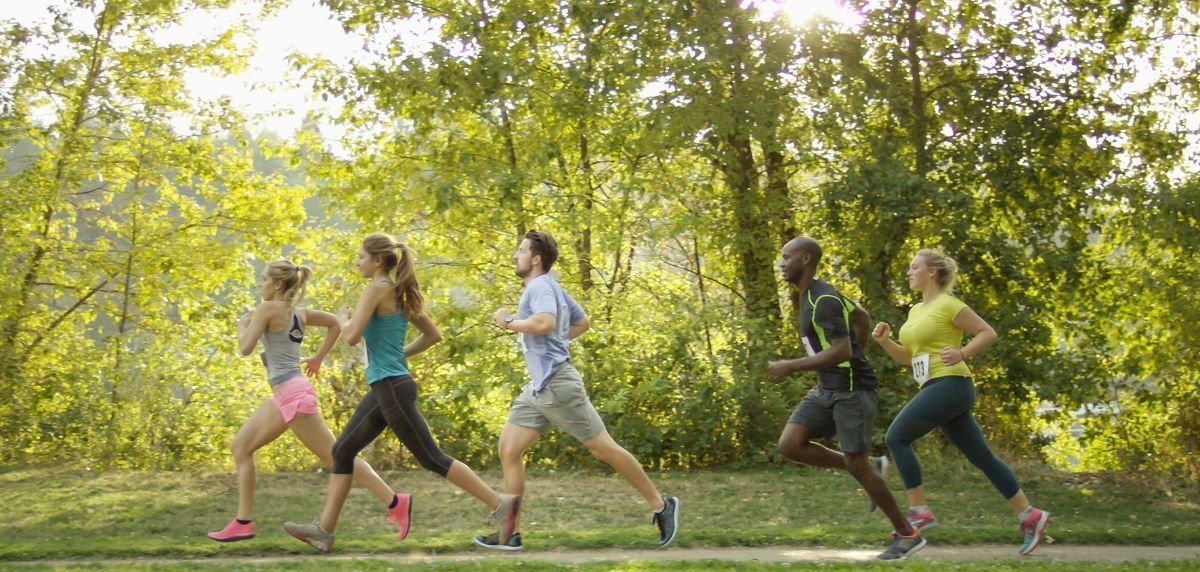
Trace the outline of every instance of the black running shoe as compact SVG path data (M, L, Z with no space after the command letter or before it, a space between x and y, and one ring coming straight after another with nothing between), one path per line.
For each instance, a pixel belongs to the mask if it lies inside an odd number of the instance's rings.
M659 547L665 547L671 543L676 535L678 523L679 498L673 496L671 497L663 497L665 507L659 511L654 513L653 522L658 526L660 533Z
M519 532L514 532L506 545L499 542L499 531L486 536L481 535L477 535L472 539L476 544L482 547L495 550L512 551L517 551L522 550L521 536Z

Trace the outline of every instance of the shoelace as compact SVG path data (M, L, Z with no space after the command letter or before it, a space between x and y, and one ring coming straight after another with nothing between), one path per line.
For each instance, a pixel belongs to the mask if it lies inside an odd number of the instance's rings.
M663 512L653 513L652 522L657 525L660 532L660 538L665 536L665 515ZM664 510L665 513L665 507Z

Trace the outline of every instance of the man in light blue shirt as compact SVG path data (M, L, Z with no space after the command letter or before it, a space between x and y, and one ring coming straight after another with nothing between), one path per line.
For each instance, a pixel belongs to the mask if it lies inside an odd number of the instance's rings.
M553 318L551 331L544 335L518 333L519 341L530 376L529 387L534 394L542 392L553 374L561 365L570 362L569 347L573 325L577 336L588 328L587 316L582 308L555 280L551 274L541 274L527 281L518 306L518 319L527 320L539 314L544 314ZM594 436L597 432L577 435L582 441ZM603 430L602 422L597 429Z
M589 329L586 313L549 273L558 255L557 245L552 236L542 231L529 231L513 258L516 274L525 281L516 317L507 309L498 309L492 317L500 327L518 334L518 344L531 378L514 401L509 417L500 437L499 447L506 493L522 496L525 484L524 454L553 424L582 442L596 458L609 464L640 492L654 511L653 519L660 532L659 546L666 546L674 539L678 522L678 498L661 496L635 457L612 439L587 395L581 376L570 361L569 342ZM507 545L501 545L496 535L475 537L476 542L483 547L505 550L518 550L521 546L520 533L515 533Z

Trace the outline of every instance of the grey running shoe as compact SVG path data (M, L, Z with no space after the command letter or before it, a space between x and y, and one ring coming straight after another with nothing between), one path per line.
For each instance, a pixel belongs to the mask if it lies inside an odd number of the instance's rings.
M311 523L305 524L300 524L289 522L285 522L283 526L284 530L296 538L314 547L323 552L328 553L332 551L332 547L334 540L334 534L327 532L320 527L319 520L314 519Z
M520 509L520 496L502 493L499 495L500 501L500 505L496 510L491 513L490 518L498 527L499 531L498 544L503 545L507 545L513 534L515 529Z
M886 550L876 557L878 560L896 560L905 558L915 553L927 545L926 541L918 532L911 537L904 537L892 532L890 536L890 543Z
M889 463L886 456L880 456L878 457L872 457L870 460L872 464L880 475L886 482L886 474ZM869 498L869 512L874 512L879 507L873 498Z
M478 545L482 547L495 550L510 551L517 551L522 550L521 536L519 532L514 532L506 544L499 543L499 533L497 532L486 536L480 535L473 536L473 541Z
M673 496L671 497L663 497L664 503L664 508L659 511L654 513L653 522L658 526L660 533L660 540L657 547L665 547L671 543L676 535L678 523L679 498Z

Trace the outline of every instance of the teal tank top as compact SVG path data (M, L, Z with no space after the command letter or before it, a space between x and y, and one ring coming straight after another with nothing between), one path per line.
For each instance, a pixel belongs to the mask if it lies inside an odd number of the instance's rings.
M405 356L404 349L408 320L399 307L394 313L385 315L373 314L363 333L367 354L366 378L369 384L391 376L410 375Z

